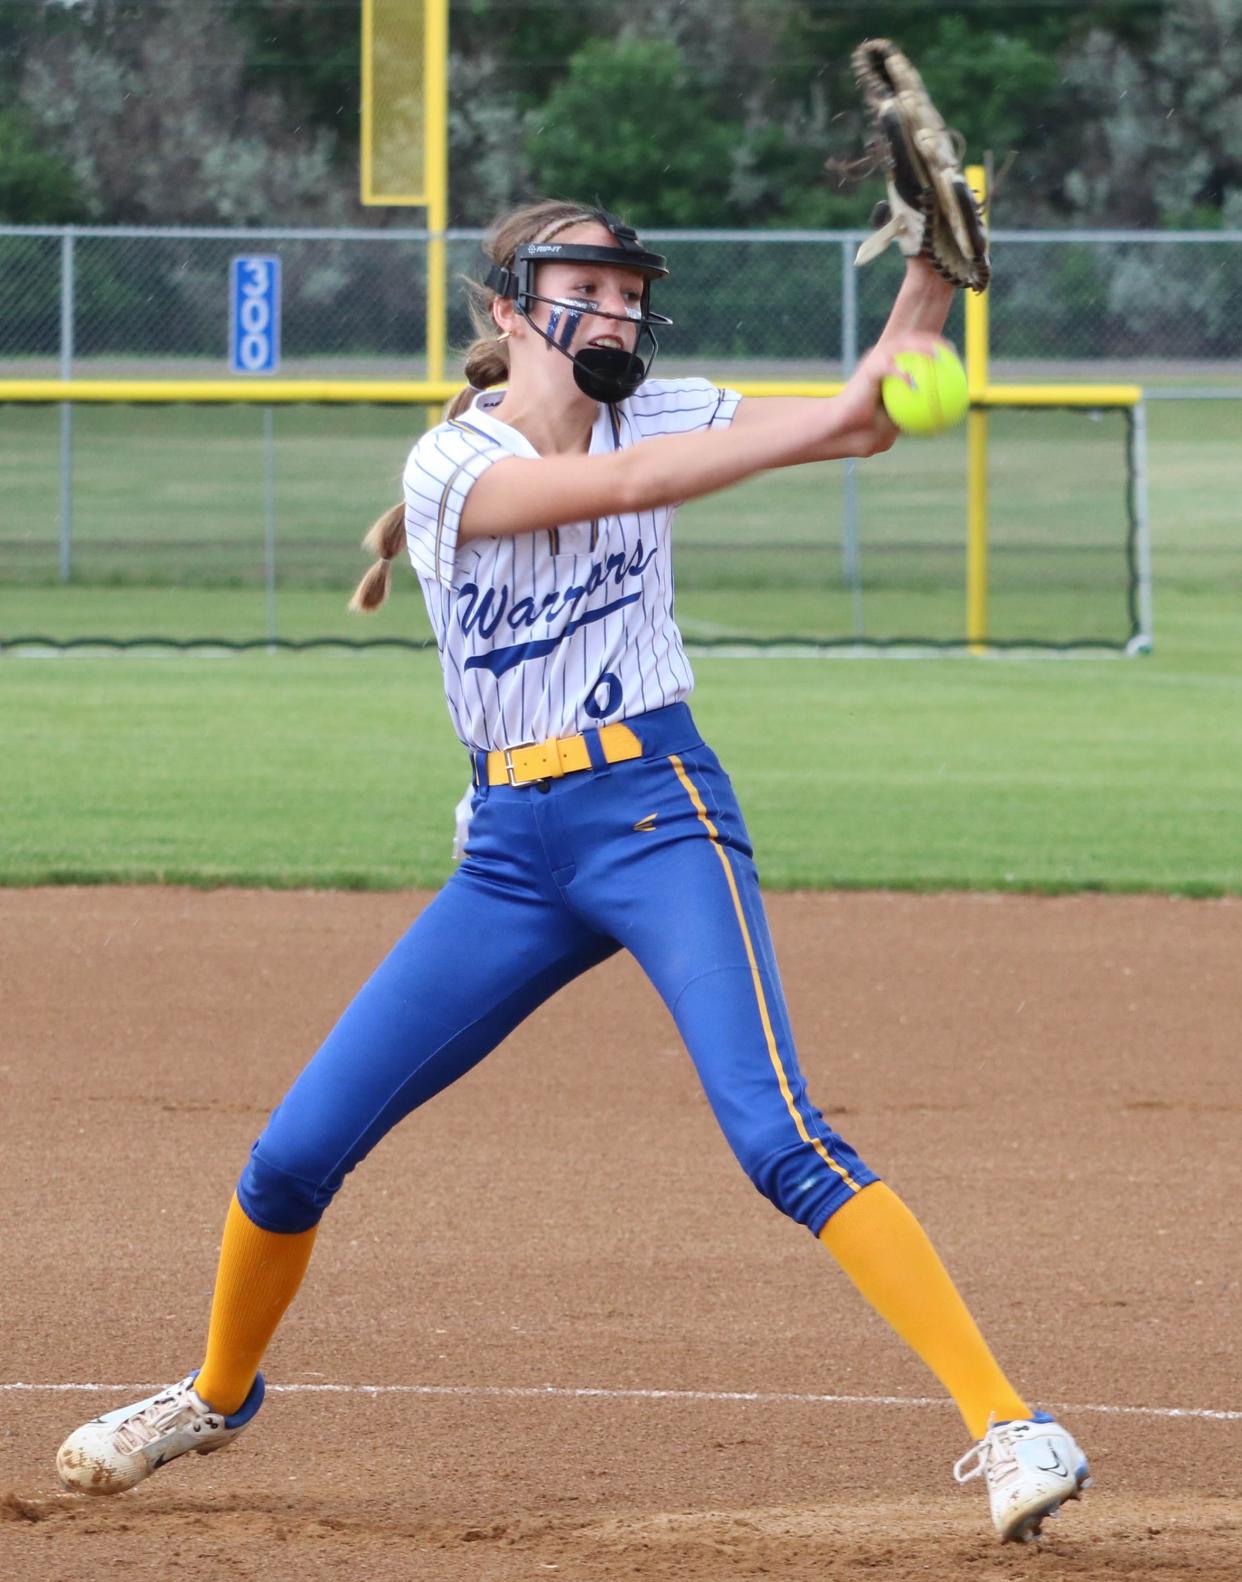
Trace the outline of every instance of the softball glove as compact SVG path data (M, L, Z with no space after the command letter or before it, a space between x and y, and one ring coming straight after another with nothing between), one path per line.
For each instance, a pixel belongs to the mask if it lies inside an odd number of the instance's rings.
M983 292L991 274L986 238L976 200L960 169L960 136L948 129L929 97L918 72L901 51L888 39L867 40L852 53L853 68L868 110L876 124L879 149L885 168L888 201L877 206L871 221L880 228L860 246L855 262L860 265L879 255L895 240L904 255L926 257L941 276L960 287Z

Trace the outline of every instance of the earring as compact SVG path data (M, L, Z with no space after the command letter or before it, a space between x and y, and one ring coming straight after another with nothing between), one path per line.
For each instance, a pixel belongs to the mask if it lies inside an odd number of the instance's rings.
M497 339L502 342L507 341L510 337L511 331L503 331L498 335Z

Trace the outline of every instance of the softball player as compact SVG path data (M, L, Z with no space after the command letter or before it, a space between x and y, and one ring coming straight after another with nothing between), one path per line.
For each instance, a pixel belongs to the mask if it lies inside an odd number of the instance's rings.
M410 454L402 503L367 538L381 556L354 598L365 609L385 597L389 561L407 546L437 635L450 715L472 765L465 853L453 876L360 991L257 1139L228 1211L203 1366L161 1394L83 1425L61 1447L57 1466L68 1487L100 1494L131 1487L180 1454L222 1448L252 1421L264 1398L260 1358L303 1277L319 1220L349 1171L407 1114L470 1069L561 986L624 947L635 956L674 1015L723 1132L757 1190L816 1237L951 1393L976 1444L954 1469L960 1480L985 1475L1000 1538L1025 1538L1087 1483L1087 1462L1066 1429L1027 1406L998 1367L917 1220L814 1107L799 1069L745 825L728 778L697 730L686 701L694 683L674 616L670 529L676 505L770 468L883 451L896 436L878 401L895 349L932 349L952 295L921 260L911 260L883 337L836 399L749 401L700 379L652 379L659 316L651 308L652 283L668 274L664 261L610 214L552 202L515 212L491 232L492 270L475 306L485 333L466 358L471 385Z

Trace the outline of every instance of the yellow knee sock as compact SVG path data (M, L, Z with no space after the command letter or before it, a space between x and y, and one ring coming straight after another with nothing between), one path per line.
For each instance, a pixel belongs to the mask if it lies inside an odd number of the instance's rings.
M1000 1421L1032 1415L1001 1370L921 1225L899 1197L881 1182L865 1187L829 1219L819 1237L864 1297L933 1372L953 1398L973 1438L981 1439L992 1416Z
M206 1356L194 1389L214 1410L229 1415L237 1410L249 1394L266 1347L301 1283L310 1258L317 1227L299 1233L283 1234L262 1230L247 1217L235 1194L227 1215L212 1306Z

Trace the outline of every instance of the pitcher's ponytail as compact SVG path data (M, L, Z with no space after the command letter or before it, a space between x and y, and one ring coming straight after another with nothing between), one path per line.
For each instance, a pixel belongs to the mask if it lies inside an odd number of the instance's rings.
M403 500L390 508L374 522L362 541L362 546L378 558L359 583L349 603L350 610L364 613L376 610L384 603L389 590L391 561L399 555L405 543L405 508Z
M468 382L447 405L444 412L445 420L456 417L470 406L478 392L505 383L509 374L508 337L494 332L476 340L465 353L464 372Z

